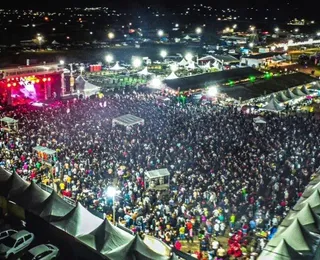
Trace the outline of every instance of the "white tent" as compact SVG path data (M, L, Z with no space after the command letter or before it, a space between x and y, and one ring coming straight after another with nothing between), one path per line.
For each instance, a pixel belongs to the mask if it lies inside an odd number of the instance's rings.
M255 118L253 118L253 122L256 124L266 124L266 120L263 118L259 116Z
M126 68L119 65L119 64L118 60L115 65L109 69L115 71L126 70Z
M125 114L127 115L120 116L116 118L112 119L112 126L115 126L117 124L125 126L125 127L129 127L134 125L141 124L143 125L145 121L143 120L145 119L129 114Z
M183 58L178 64L180 66L187 66L188 65L188 61L187 60Z
M196 69L195 61L194 63L193 61L189 63L186 68L190 70L192 70Z
M50 44L55 45L59 45L59 43L55 40Z
M211 63L209 60L205 65L201 66L199 66L200 68L206 70L211 68Z
M150 72L149 72L147 67L144 68L144 69L136 73L141 76L146 76L154 74Z
M80 74L76 79L75 81L76 83L77 90L79 90L79 92L85 96L90 96L94 95L98 92L100 91L100 87L97 86L92 84L84 79Z
M172 71L170 75L164 79L166 79L167 80L176 79L179 77Z
M193 38L188 35L187 35L182 39L187 40L189 40Z

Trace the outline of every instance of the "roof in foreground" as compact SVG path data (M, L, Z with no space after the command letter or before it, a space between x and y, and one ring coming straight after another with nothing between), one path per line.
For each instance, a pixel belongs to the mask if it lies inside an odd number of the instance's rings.
M288 89L306 84L317 81L317 79L303 73L298 72L293 74L284 75L262 80L255 83L248 83L245 85L238 85L231 87L223 87L219 88L220 92L225 93L230 97L235 99L239 99L241 97L242 100L247 100L261 96L270 94Z
M264 53L254 54L243 58L254 59L263 59L272 57L285 54L285 52L266 52L268 53Z
M128 125L126 126L137 124L145 121L143 120L145 119L129 114L125 114L127 115L123 115L113 119L113 122L116 122L123 125Z
M244 67L246 68L241 68L221 71L219 72L206 73L198 75L168 80L164 80L164 82L169 88L176 89L180 88L180 90L184 90L195 89L203 88L210 85L226 83L230 80L234 81L237 80L242 80L248 78L252 76L258 77L263 75L263 73L257 70L250 67Z

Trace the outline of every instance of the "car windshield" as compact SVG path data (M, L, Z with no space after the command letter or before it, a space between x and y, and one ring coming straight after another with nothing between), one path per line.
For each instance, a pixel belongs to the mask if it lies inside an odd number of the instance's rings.
M9 238L4 239L1 243L8 247L12 248L15 244L16 240L11 237L7 237Z

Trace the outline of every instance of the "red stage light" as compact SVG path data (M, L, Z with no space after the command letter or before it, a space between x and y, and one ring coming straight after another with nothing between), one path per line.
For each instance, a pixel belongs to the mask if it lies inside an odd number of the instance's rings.
M14 80L18 81L20 79L17 78Z
M14 78L11 78L12 81L14 81Z
M11 84L15 87L16 85L16 83Z
M7 87L11 87L11 86L10 82L8 85L7 83Z
M38 79L37 78L36 83L39 83L41 81Z
M46 82L48 80L45 78L43 78L43 82Z
M51 81L51 78L50 77L46 80Z
M8 78L7 81L8 83L10 80L10 78Z

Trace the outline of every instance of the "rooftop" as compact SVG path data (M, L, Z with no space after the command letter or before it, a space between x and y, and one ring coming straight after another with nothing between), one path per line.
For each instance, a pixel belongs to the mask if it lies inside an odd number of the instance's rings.
M226 83L231 80L234 81L239 80L243 80L252 76L258 77L263 75L263 73L257 70L250 67L244 67L246 68L241 68L222 71L218 72L206 73L198 75L168 80L164 80L164 82L169 88L176 89L180 88L180 90L184 90L204 88L205 87L216 84L221 84Z
M223 87L219 88L219 92L226 93L230 97L235 99L239 99L241 97L242 100L247 100L258 97L263 95L267 95L284 90L299 86L310 83L316 81L316 79L310 76L303 73L298 72L298 73L274 77L269 79L264 79L255 83L250 83L243 85L238 85L231 87Z

